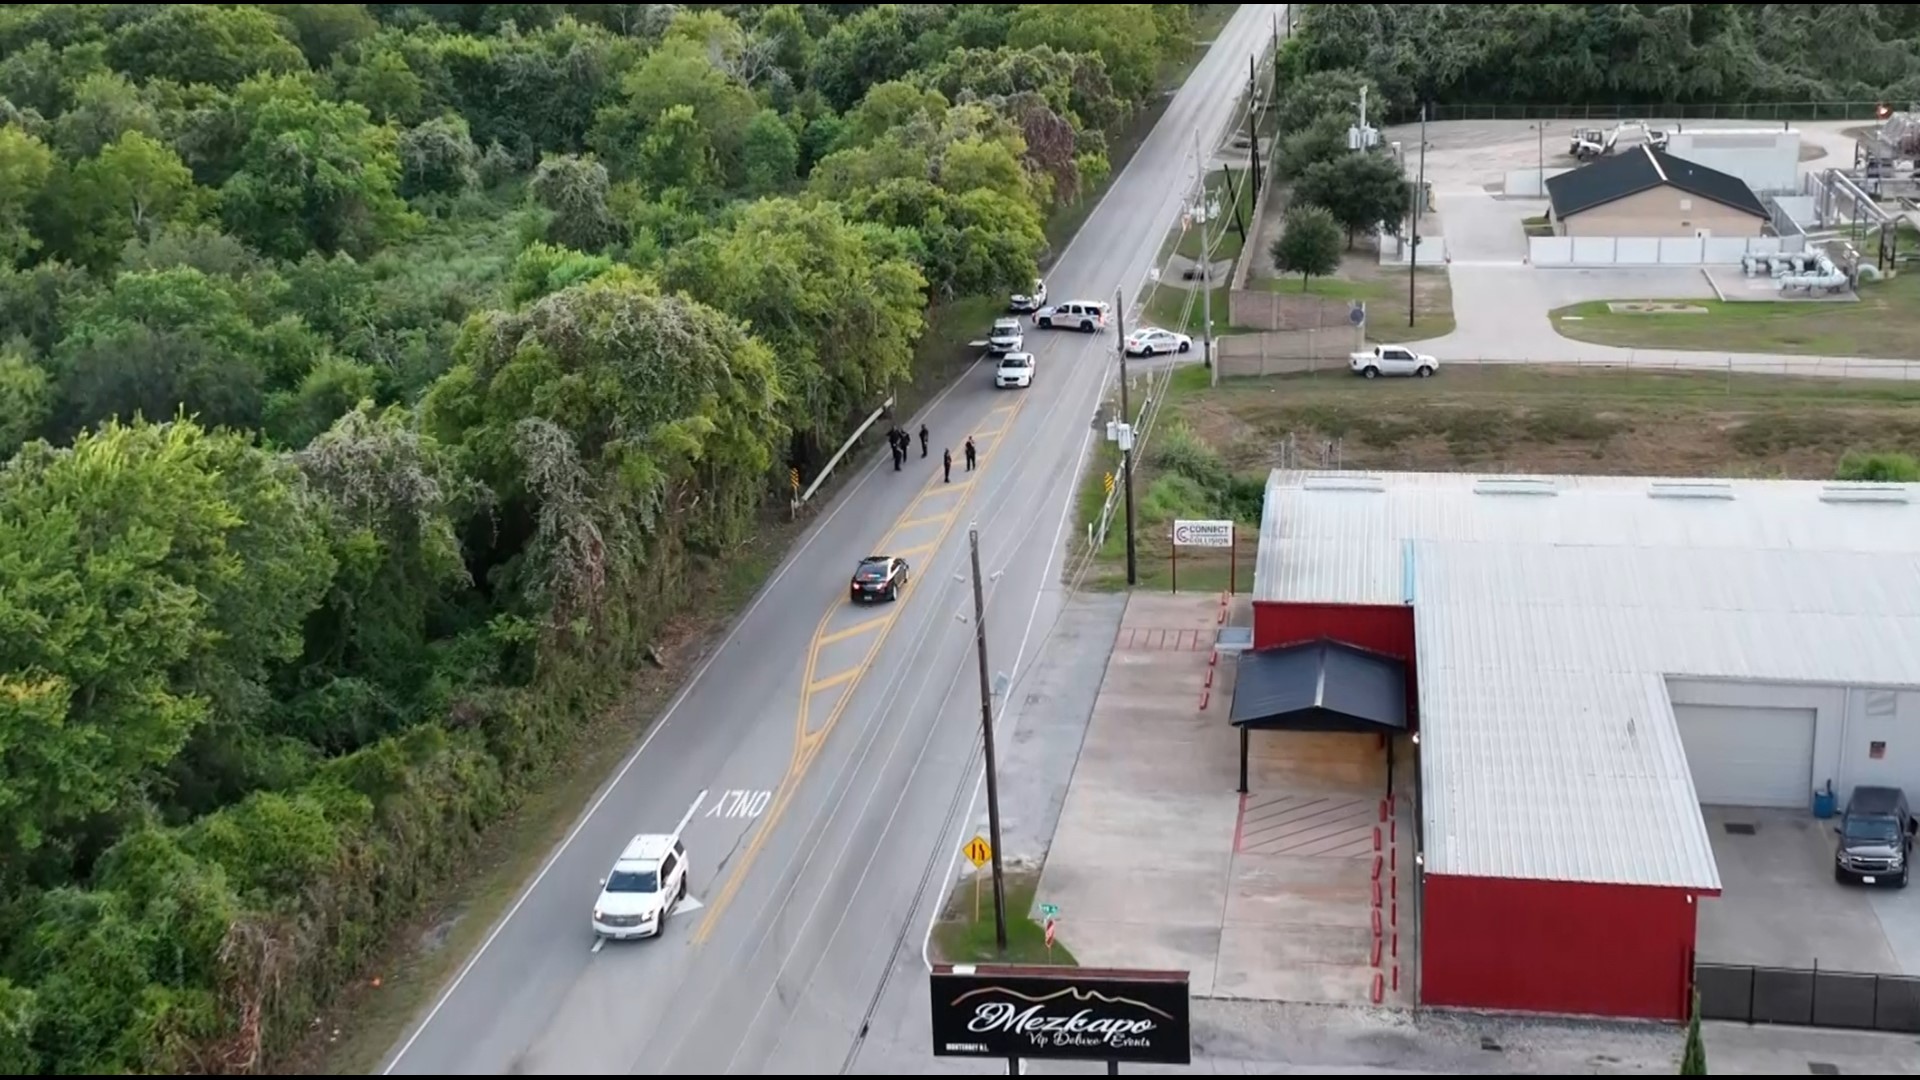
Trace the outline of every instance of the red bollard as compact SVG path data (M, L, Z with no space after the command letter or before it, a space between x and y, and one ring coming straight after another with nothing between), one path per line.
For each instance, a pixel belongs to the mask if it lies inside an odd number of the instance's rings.
M1377 883L1381 878L1383 864L1383 860L1380 856L1376 855L1373 861L1371 879Z
M1373 980L1371 997L1374 1004L1378 1005L1382 1003L1384 996L1384 976L1376 974Z
M1376 908L1372 910L1372 929L1375 937L1381 936L1383 931L1381 913L1380 909Z
M1203 690L1200 701L1199 708L1202 712L1207 709L1210 698L1210 690Z
M1398 967L1397 964L1392 967L1392 989L1397 993L1399 980L1398 975Z
M1382 942L1380 938L1376 937L1373 941L1371 949L1371 966L1377 969L1381 967L1382 959Z
M1371 890L1372 906L1377 909L1382 906L1382 891L1379 881L1376 880L1371 883Z
M1212 686L1214 677L1214 669L1210 666L1206 673L1204 685L1209 688Z
M1380 828L1376 827L1372 831L1372 835L1373 849L1377 852L1382 851L1382 834Z
M1390 913L1393 925L1397 928L1397 901L1390 906Z
M1397 841L1397 817L1389 820L1389 839Z
M1389 880L1390 898L1397 901L1397 875L1390 875Z
M1391 940L1390 944L1392 956L1397 958L1398 953L1397 948L1398 936L1396 931L1391 936Z
M1378 810L1380 822L1384 823L1388 821L1389 813L1387 802L1384 799L1380 801Z

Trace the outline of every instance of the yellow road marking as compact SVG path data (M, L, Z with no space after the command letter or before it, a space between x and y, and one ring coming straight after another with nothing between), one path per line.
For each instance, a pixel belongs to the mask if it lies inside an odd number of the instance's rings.
M925 544L899 550L895 553L896 557L916 556L934 551L938 546L938 542Z
M859 673L859 668L850 668L835 675L810 683L806 690L809 695L827 690L853 680Z
M884 625L891 617L884 615L869 619L826 635L818 640L818 646L825 647L871 631Z
M1001 427L973 433L974 438L992 438L1000 435L1006 430L1004 425Z
M918 527L934 524L944 524L952 515L952 510L950 512L900 521L894 527L895 533Z
M729 907L768 838L780 822L821 747L852 700L860 679L867 673L898 622L899 605L909 599L920 577L911 576L901 597L879 621L883 623L864 656L843 675L853 683L837 700L817 732L809 730L810 701L815 687L837 685L843 676L814 682L831 618L842 609L843 600L828 608L817 625L802 678L803 691L797 712L796 737L790 763L767 810L752 826L748 843L708 902L705 912L692 937L693 945L704 945L711 937L721 916ZM958 489L970 493L972 479L949 485L930 478L923 493L908 505L908 514L929 496ZM935 552L944 544L959 518L965 499L948 514L937 538L922 549ZM1023 394L1016 402L993 409L991 415L1006 414L1008 427L1030 399ZM998 442L989 444L978 456L976 476L994 456ZM900 531L902 516L887 535Z

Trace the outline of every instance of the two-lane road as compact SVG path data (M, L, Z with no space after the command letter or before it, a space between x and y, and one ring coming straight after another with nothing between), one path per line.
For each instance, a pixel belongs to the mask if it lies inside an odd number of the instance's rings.
M1112 327L1097 335L1029 329L1026 346L1039 360L1031 389L998 391L980 364L907 426L930 428L934 451L898 472L877 453L793 553L429 1012L388 1059L387 1074L837 1072L848 1066L900 942L925 928L918 900L949 867L950 834L972 791L979 718L967 545L969 526L980 528L994 668L1016 678L1057 610L1059 566L1069 508L1117 345ZM1227 126L1252 54L1270 41L1274 8L1243 5L1047 278L1053 299L1103 299L1138 288L1195 177L1194 133L1211 146ZM689 808L690 894L655 941L596 945L587 921L601 878L633 833L671 830ZM913 582L898 602L853 606L845 593L854 563L865 554L898 554L913 565ZM980 451L977 469L966 471L961 446L970 434ZM942 476L941 449L953 450L952 479Z

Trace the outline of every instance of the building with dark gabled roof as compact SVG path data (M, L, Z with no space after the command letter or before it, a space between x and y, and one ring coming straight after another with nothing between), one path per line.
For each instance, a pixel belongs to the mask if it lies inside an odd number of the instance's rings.
M1575 237L1755 237L1763 235L1770 213L1746 182L1737 177L1665 153L1646 145L1549 179L1546 185L1556 234Z

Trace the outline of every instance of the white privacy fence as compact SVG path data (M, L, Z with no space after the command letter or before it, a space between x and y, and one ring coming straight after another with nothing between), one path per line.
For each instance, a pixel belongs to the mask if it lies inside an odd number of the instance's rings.
M1740 265L1743 256L1804 252L1806 237L1571 237L1529 237L1529 261L1537 267L1680 266Z

